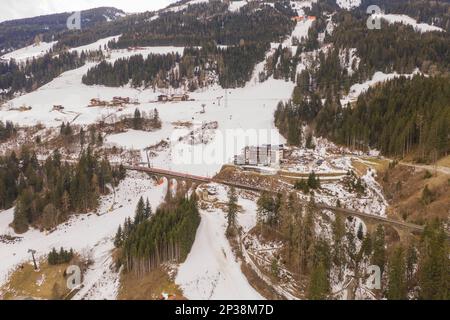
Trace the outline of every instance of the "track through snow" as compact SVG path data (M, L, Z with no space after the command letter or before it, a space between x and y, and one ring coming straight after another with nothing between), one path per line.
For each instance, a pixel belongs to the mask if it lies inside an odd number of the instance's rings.
M201 209L201 220L192 249L184 263L180 265L176 279L176 283L182 288L184 294L188 299L201 300L259 300L264 298L248 283L240 268L240 264L236 259L225 235L226 229L226 215L220 208L206 211ZM247 211L240 213L239 216L245 216L244 230L248 228L248 224L255 226L256 220L254 212ZM220 197L220 201L226 201L226 188L222 186L217 186Z

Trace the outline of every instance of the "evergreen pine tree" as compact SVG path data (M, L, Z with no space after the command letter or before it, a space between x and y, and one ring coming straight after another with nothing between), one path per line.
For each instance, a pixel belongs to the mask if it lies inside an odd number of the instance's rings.
M235 231L236 225L236 217L238 209L237 200L238 202L236 191L234 187L231 187L228 192L227 216L227 232L230 236Z
M393 252L390 257L388 267L388 279L387 298L391 300L403 300L407 299L407 288L406 269L406 265L404 249L399 245Z

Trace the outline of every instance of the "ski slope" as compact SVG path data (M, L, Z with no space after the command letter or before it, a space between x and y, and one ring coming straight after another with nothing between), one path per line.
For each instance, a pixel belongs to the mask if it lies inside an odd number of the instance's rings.
M264 298L250 285L240 269L240 263L237 262L225 235L226 229L226 214L220 208L206 211L201 209L201 222L192 248L185 262L179 266L176 282L181 288L188 299L201 300L260 300ZM246 211L239 214L237 218L244 215L252 220L248 223L253 226L256 225L256 220L255 211ZM227 197L226 188L222 186L217 186L219 201L226 201Z
M33 44L29 46L13 51L4 55L0 57L0 62L1 60L8 61L13 59L17 62L25 62L29 60L43 56L58 42L54 41L52 42L41 42L38 44Z
M341 99L341 104L345 107L349 103L355 102L362 93L366 92L369 88L381 83L397 78L401 77L405 77L410 78L417 74L421 73L418 69L411 74L399 74L395 72L387 74L379 71L375 73L371 79L364 82L355 84L350 87L349 94Z
M445 30L439 27L435 26L425 23L419 23L414 19L406 15L398 14L375 14L374 17L376 18L380 18L390 23L390 24L399 23L406 25L409 25L413 27L415 31L422 33L431 32L435 31L438 32L445 32Z
M82 67L66 72L46 85L35 91L16 98L0 109L0 120L30 126L41 123L48 127L59 127L63 121L78 125L88 125L112 116L116 117L133 114L136 107L145 112L157 109L163 124L162 129L149 134L141 133L134 135L130 133L107 137L106 141L127 148L143 149L164 140L173 142L170 149L160 153L152 161L154 165L179 171L208 176L213 175L248 143L259 144L267 143L278 144L285 141L275 128L273 122L273 114L279 101L290 99L295 83L271 79L261 83L257 81L257 69L252 80L243 88L225 90L218 86L201 89L189 94L194 101L186 101L174 103L161 103L155 102L159 93L170 94L176 90L145 90L128 86L117 88L98 86L86 86L81 83L81 77L96 63L89 63ZM181 136L189 133L173 124L178 121L191 122L194 128L213 121L218 121L218 129L210 132L212 141L206 145L202 144L194 145L176 141ZM183 47L150 47L135 51L123 50L111 50L109 61L137 54L183 52ZM140 104L123 108L97 107L88 107L91 99L95 98L110 101L116 96L129 97L133 100L138 100ZM256 135L256 141L238 141L229 147L227 139L231 135L241 134L242 130L248 133L249 139ZM33 108L28 111L9 110L19 108L24 105ZM63 105L64 111L53 111L53 105ZM203 104L205 107L205 113L201 113ZM146 162L146 155L142 157Z

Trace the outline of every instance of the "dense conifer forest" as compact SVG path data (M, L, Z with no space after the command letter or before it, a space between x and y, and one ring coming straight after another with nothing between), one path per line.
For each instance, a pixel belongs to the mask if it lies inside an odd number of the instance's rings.
M0 98L11 98L15 93L30 92L46 84L66 71L81 67L89 59L97 59L103 56L101 51L92 51L88 53L83 52L79 54L76 52L62 52L55 56L52 51L40 58L34 58L24 63L18 63L13 60L6 62L0 62Z
M197 201L194 195L189 198L184 197L170 198L153 213L148 201L145 203L142 197L136 208L135 216L133 220L129 219L125 221L124 225L119 227L115 239L115 243L116 247L121 249L120 261L125 267L128 272L133 272L137 275L140 276L160 266L162 263L171 261L179 263L185 260L190 250L195 239L196 231L200 222L200 217L197 206Z
M73 13L62 13L40 16L29 18L0 22L0 52L6 52L33 44L37 40L49 42L57 39L63 36L68 37L75 32L67 31L67 19ZM124 14L124 12L115 8L107 7L102 7L81 11L81 25L85 28L90 28L99 24L104 24L108 21L114 20Z
M404 300L413 298L424 299L450 299L449 250L449 243L442 223L436 220L430 221L426 226L420 240L390 245L386 242L387 230L380 224L373 233L364 233L360 225L352 225L350 221L336 215L335 220L331 222L331 239L315 231L315 226L321 213L313 203L303 204L295 193L272 195L263 193L257 203L257 212L258 224L255 229L262 235L271 238L276 234L286 246L280 258L304 285L306 298L316 300L333 299L331 278L336 276L340 280L344 279L345 271L352 270L356 276L362 276L367 265L376 265L380 267L382 279L382 288L374 291L378 298L386 297L393 300ZM279 260L274 260L272 264L273 272L277 273ZM358 240L362 245L357 245Z
M115 187L125 175L123 168L112 168L107 159L101 159L88 149L82 153L77 163L73 164L63 162L60 155L57 151L43 162L39 162L34 152L24 147L18 157L13 151L10 155L0 157L0 209L8 209L15 205L13 225L16 232L23 233L31 226L49 230L66 220L72 213L85 213L97 208L99 196L110 192L109 186Z
M262 44L245 44L221 48L210 42L205 44L200 48L186 48L182 57L177 54L150 54L145 58L141 55L136 55L129 58L119 59L112 64L104 61L89 70L82 80L84 84L89 85L99 84L116 87L125 85L131 82L131 86L138 87L142 86L155 88L168 87L180 88L183 84L192 90L214 84L217 76L220 84L225 88L244 86L250 79L255 65L264 59L268 45Z
M167 55L149 54L145 60L142 55L136 55L129 58L123 58L119 59L112 64L104 61L89 70L82 80L84 84L89 85L99 84L107 86L116 87L122 86L129 83L131 79L131 84L136 87L160 84L167 81L177 87L175 81L177 80L175 74L170 77L169 73L174 67L176 62L180 62L180 56L177 54L165 54Z
M144 21L130 26L118 41L109 43L111 48L124 48L138 46L173 45L178 46L197 46L206 41L214 41L218 44L225 45L236 45L242 41L263 42L278 41L292 30L294 23L285 15L271 7L265 6L256 11L252 5L248 5L238 12L229 12L225 3L218 1L213 2L191 5L182 13L178 12L170 12L162 13L156 21Z
M308 123L314 123L317 134L331 139L342 145L360 149L375 148L390 156L402 157L413 152L418 160L427 162L434 161L450 152L450 109L448 104L450 100L450 82L448 77L432 77L416 76L411 79L401 77L375 87L360 96L355 106L341 106L339 100L329 95L323 106L318 96L312 93L297 100L294 92L294 100L286 103L280 102L275 113L275 122L282 134L286 136L289 143L298 144L302 143L302 125Z

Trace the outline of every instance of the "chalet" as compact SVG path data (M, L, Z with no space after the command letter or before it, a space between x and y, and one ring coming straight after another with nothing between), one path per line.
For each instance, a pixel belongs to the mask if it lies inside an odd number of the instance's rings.
M186 94L174 94L172 95L170 100L176 102L186 101L189 100L189 96Z
M112 106L121 106L125 104L129 104L130 102L130 98L128 97L113 97L113 99L111 103Z
M92 107L103 106L107 106L108 103L105 101L103 101L99 99L94 98L90 100L90 106Z
M167 102L169 99L170 98L166 95L159 95L158 97L158 101L161 102Z

